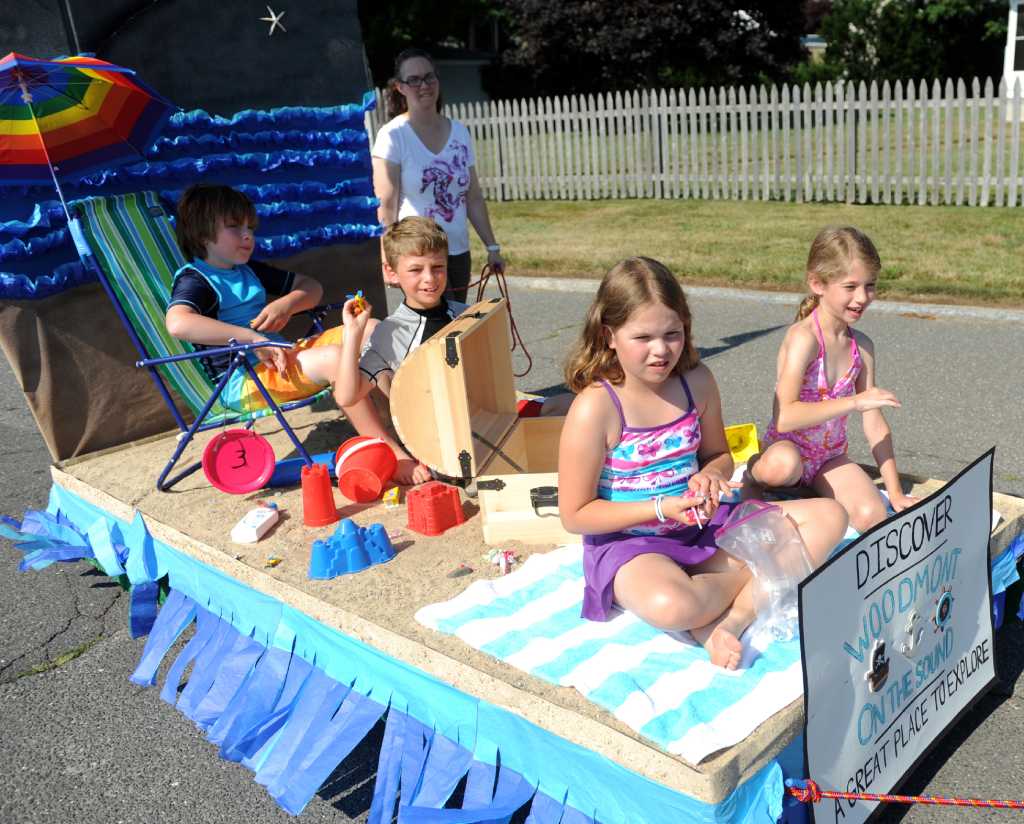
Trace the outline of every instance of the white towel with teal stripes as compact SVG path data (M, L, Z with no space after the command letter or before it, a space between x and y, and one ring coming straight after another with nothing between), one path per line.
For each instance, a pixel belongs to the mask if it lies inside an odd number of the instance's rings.
M582 545L568 545L547 553L532 555L519 570L497 579L476 581L453 600L420 608L415 618L427 627L459 637L471 646L549 682L572 687L665 750L695 764L708 755L743 740L762 722L801 696L803 687L799 641L775 642L753 628L744 635L745 652L739 669L731 672L711 665L707 653L686 634L659 631L628 613L619 613L607 623L591 622L580 617L583 592Z

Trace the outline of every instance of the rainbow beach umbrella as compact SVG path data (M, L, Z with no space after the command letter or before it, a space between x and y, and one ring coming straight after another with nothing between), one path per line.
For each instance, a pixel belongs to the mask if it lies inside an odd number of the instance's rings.
M176 107L133 76L134 71L85 55L46 60L31 58L13 52L0 59L0 185L37 185L53 181L63 204L64 200L57 176L76 177L144 158L144 151L151 145Z

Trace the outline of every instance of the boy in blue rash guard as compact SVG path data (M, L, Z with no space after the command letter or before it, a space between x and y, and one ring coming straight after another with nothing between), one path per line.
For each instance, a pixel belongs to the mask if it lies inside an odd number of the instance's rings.
M252 202L243 194L225 185L196 184L186 190L179 201L176 230L181 249L192 262L181 267L175 275L164 324L170 334L193 344L198 350L226 345L232 338L241 344L284 339L278 333L296 312L314 308L322 296L322 287L315 279L250 260L255 246L256 213ZM290 349L268 347L252 350L249 355L257 373L276 403L283 403L312 396L328 385L338 383L345 327L337 326L313 337L301 339ZM235 370L220 399L225 406L244 412L255 411L267 404L246 370ZM230 355L205 357L200 361L212 380L219 381L230 364ZM339 403L354 426L364 425L370 402L361 400L348 406ZM375 323L363 323L359 333L369 336Z

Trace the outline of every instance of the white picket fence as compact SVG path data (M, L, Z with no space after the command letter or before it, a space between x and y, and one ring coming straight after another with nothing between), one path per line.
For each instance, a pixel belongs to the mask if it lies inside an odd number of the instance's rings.
M974 79L969 88L963 80L870 84L831 83L799 86L666 90L448 105L444 113L463 122L473 135L478 173L486 198L496 200L546 199L685 198L939 205L1024 206L1024 160L1021 141L1022 90L1019 81L1012 90ZM371 142L385 116L379 91L377 109L366 116Z

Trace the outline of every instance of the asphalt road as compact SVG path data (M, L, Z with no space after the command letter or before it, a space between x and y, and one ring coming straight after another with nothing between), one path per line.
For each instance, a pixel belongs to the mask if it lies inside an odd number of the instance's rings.
M119 589L86 565L56 565L38 573L18 573L19 553L0 541L0 822L140 822L188 820L194 824L246 821L255 824L291 820L241 766L223 761L188 720L160 700L157 689L141 690L127 682L144 644L127 636L127 601ZM945 312L932 307L874 305L859 325L876 341L880 384L900 396L904 408L889 414L901 471L947 479L991 446L996 444L995 489L1024 496L1024 427L1021 406L1024 313ZM1024 797L1024 704L1015 693L1024 670L1024 627L1013 617L997 638L997 661L1004 685L981 700L908 780L905 792L1000 798ZM794 297L697 289L690 291L696 341L720 384L727 423L756 422L763 433L769 412L776 350L795 307ZM561 383L561 362L582 320L594 285L549 282L543 291L530 281L513 282L513 310L535 365L519 388L550 393ZM49 456L5 361L0 368L0 512L18 517L27 509L46 506ZM379 728L335 773L302 815L302 821L365 821L372 791ZM1020 813L917 806L888 813L884 820L912 822L1020 820ZM870 459L855 420L851 419L852 455L863 462Z

